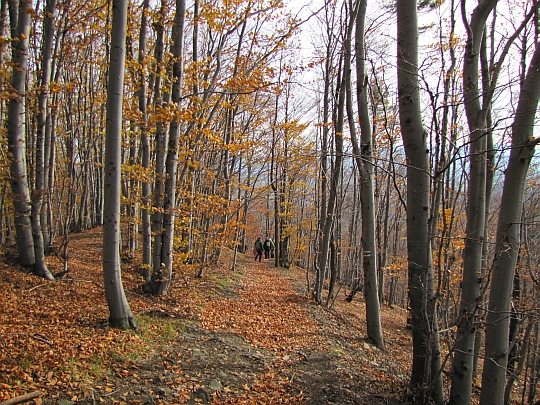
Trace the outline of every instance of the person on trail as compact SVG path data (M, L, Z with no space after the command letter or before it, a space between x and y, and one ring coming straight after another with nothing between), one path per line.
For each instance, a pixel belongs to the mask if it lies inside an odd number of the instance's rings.
M264 248L265 259L271 258L270 257L270 251L272 246L272 242L271 241L267 236L263 246Z
M269 237L270 246L271 244L270 249L270 258L274 258L275 245L272 239L270 238Z
M262 258L263 248L263 243L260 236L259 236L256 241L255 244L255 249L256 253L255 257L255 261L259 260L259 262L260 262Z

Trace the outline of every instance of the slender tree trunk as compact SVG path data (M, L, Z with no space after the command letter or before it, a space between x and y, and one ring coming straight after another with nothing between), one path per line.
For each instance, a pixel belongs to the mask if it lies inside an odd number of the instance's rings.
M45 211L44 215L46 218L43 222L42 230L48 234L45 238L48 242L47 250L51 250L57 233L57 226L60 221L55 215L53 206L54 200L54 188L56 180L56 125L58 113L58 107L57 103L59 98L57 93L53 93L45 124L45 167L47 192L46 195L45 206L42 212ZM59 50L63 46L66 35L68 31L67 27L70 8L69 3L63 9L61 21L58 25L53 55L58 55L52 58L51 71L51 77L56 82L58 82L61 70L59 60L61 57Z
M528 364L530 365L529 378L529 386L527 396L527 404L533 405L536 392L538 377L537 350L531 350L532 354L530 355ZM533 340L537 345L540 337L540 324L538 321L538 314L536 314L536 320L534 328L534 336ZM535 292L538 294L538 291Z
M280 195L279 176L278 172L279 164L278 159L280 155L278 145L278 136L277 132L278 115L279 109L278 109L280 94L276 94L275 98L273 116L272 135L271 154L269 175L270 179L270 184L273 194L274 205L273 209L274 219L274 231L275 253L274 263L276 268L280 267L282 254L281 233L282 230L280 226L281 222L280 207ZM281 76L278 76L279 80L281 80ZM281 75L281 69L278 74Z
M333 36L332 15L330 8L325 8L325 14L328 44L326 46L324 73L323 108L321 120L322 125L321 136L320 183L319 219L317 225L317 242L315 251L317 255L314 261L317 272L317 276L315 281L314 296L316 302L322 302L322 288L324 284L325 270L320 268L319 264L321 260L321 248L323 244L323 234L324 222L327 217L327 209L328 205L327 200L328 176L328 142L330 131L330 110L332 95L332 78L334 71L332 62L334 54L335 44L332 40Z
M330 245L330 254L329 263L330 271L328 287L328 293L325 305L330 308L334 301L335 293L335 287L338 277L338 268L337 261L338 263L336 243L335 239L336 237L334 231L331 236Z
M195 185L194 182L195 177L194 172L194 168L190 165L188 169L184 164L183 172L180 177L180 181L184 181L184 173L189 170L190 176L187 181L188 185L188 196L185 201L185 205L189 207L188 224L182 231L182 240L183 246L181 251L186 254L192 250L193 238L193 203ZM194 0L193 5L193 24L192 47L192 61L194 66L197 66L199 61L199 29L200 9L199 0ZM200 95L199 71L196 68L193 74L193 95L197 102ZM187 129L184 134L187 136L191 130Z
M9 222L9 219L6 213L5 200L7 185L4 183L0 188L0 246L7 242L7 236L4 230ZM7 20L8 2L7 0L0 0L0 35L4 34L6 27ZM2 42L0 45L0 66L3 66L4 60L4 54L6 43ZM5 117L4 101L0 102L0 120L4 123ZM0 92L4 92L4 83L5 79L4 77L0 77Z
M345 105L346 85L344 76L345 72L341 72L344 74L338 80L339 85L337 111L337 120L334 127L335 157L334 167L332 171L326 216L322 230L322 242L320 247L319 266L319 270L321 277L317 279L318 284L316 289L317 293L317 303L323 303L318 295L322 294L324 280L328 259L331 236L335 218L335 210L339 184L342 171L343 153L343 135L344 125Z
M120 221L121 163L122 135L122 107L124 88L125 50L127 19L127 0L113 0L113 11L111 45L109 74L107 98L106 139L105 164L105 185L103 240L103 264L105 293L110 313L109 322L112 327L124 329L135 329L137 325L136 320L131 311L124 292L121 275L120 244Z
M508 381L507 381L504 394L504 399L503 401L504 405L508 405L510 402L510 397L514 383L520 376L523 370L524 365L527 357L527 353L530 347L531 335L533 330L536 326L536 317L532 315L529 319L527 326L524 333L522 344L518 355L517 350L517 344L516 347L516 353L517 367L509 373Z
M185 10L185 0L177 0L175 21L173 29L173 44L172 48L173 60L173 72L172 103L177 106L177 113L170 125L166 162L165 195L163 206L163 228L161 232L161 241L159 258L160 267L156 272L154 260L154 270L150 281L147 285L154 294L163 296L167 293L172 277L173 251L174 229L176 211L176 186L178 162L178 153L180 130L179 116L181 101L181 89L183 74L183 53Z
M408 287L413 343L413 358L411 376L411 385L414 390L419 390L423 401L427 401L426 388L433 390L432 395L437 403L441 402L442 392L442 373L439 372L440 368L432 363L433 340L438 331L438 326L427 298L433 296L432 286L433 272L431 265L431 245L429 239L429 215L430 181L429 149L427 145L427 134L422 123L418 77L418 39L417 4L415 0L397 0L397 23L398 29L397 52L399 113L402 135L407 161L407 241L408 263ZM436 353L434 359L440 361ZM431 371L437 369L436 375Z
M0 0L0 35L4 35L6 27L8 12L8 0ZM2 42L0 45L0 65L4 64L4 52L6 43ZM4 103L0 103L0 119L4 120ZM0 77L0 91L4 91L4 77Z
M487 278L487 263L490 245L489 236L490 222L489 224L490 205L494 178L495 170L495 150L493 142L493 132L489 131L487 135L486 170L484 229L482 252L481 273L482 280ZM488 61L487 52L487 33L484 33L484 37L481 44L480 56L483 88L485 96L491 86L491 77L490 73L493 68L493 54L495 50L491 48L492 56ZM483 342L483 338L484 328L477 327L475 335L473 364L472 377L475 382L477 378L478 362ZM482 294L481 298L480 310L477 315L480 320L485 317L484 309L486 308L487 298L485 294ZM488 113L486 117L486 127L492 129L491 106L488 106ZM492 28L491 37L494 38L495 34L495 29L496 13L494 13L494 17L492 21Z
M37 274L44 275L47 279L52 279L52 275L47 268L45 261L45 247L41 219L44 193L46 193L45 172L45 129L48 105L49 83L51 71L51 66L53 42L54 24L56 9L56 0L48 0L45 7L44 25L43 32L42 65L41 71L40 88L38 98L38 109L36 141L36 161L35 186L32 195L32 208L31 212L32 230L34 242L34 248L36 261L35 265Z
M140 129L141 135L141 152L142 156L141 161L143 169L147 172L150 168L150 142L148 132L148 119L146 101L146 51L148 24L147 12L148 12L150 0L144 0L141 18L141 25L139 37L139 51L138 60L140 72L139 82L140 88L138 92L138 106L141 113ZM152 263L150 206L151 202L150 194L151 190L150 182L145 179L142 183L142 202L141 211L142 227L141 231L142 235L142 264L141 273L145 280L149 280Z
M153 191L153 207L155 210L152 216L152 223L151 230L153 235L152 274L158 275L161 268L161 254L163 223L163 215L162 211L165 175L165 167L167 140L167 134L164 128L163 122L159 121L156 123L155 136L155 177ZM158 16L158 21L154 23L156 34L155 52L156 68L154 88L154 110L159 111L163 105L162 90L162 86L164 46L164 29L166 9L166 0L162 0L160 12ZM148 292L153 292L149 285L150 279L143 285L143 291Z
M30 13L26 11L32 7L31 2L26 0L9 1L10 22L12 37L16 39L12 43L12 58L13 66L11 82L13 94L9 101L8 108L7 127L8 151L11 158L10 167L10 180L15 218L14 222L16 234L16 242L20 264L24 266L35 266L35 256L31 222L30 218L31 210L29 198L29 189L26 164L25 129L26 78L28 66L28 48L30 25L31 21ZM46 273L41 275L48 278Z
M389 233L390 204L391 190L391 184L390 167L387 176L383 207L384 207L384 212L382 220L382 224L379 224L379 232L382 233L382 245L380 250L379 248L380 261L378 262L379 272L379 279L382 280L379 284L379 300L382 306L384 296L385 286L384 282L385 278L384 274L387 263L390 236ZM387 302L388 305L393 305L389 298L390 293L389 291Z
M375 203L373 185L373 167L371 122L369 114L367 91L368 80L365 67L366 49L365 51L364 35L365 19L367 7L367 0L360 0L356 18L355 37L356 72L357 78L357 98L361 135L361 150L358 146L355 130L350 131L353 142L353 148L360 174L360 196L362 215L362 238L364 281L364 294L366 305L366 316L368 339L380 349L385 349L380 317L380 307L377 270L377 260L375 208ZM346 39L349 49L346 53L350 53L350 37ZM347 88L350 89L350 75L349 73ZM351 99L347 104L353 104ZM354 122L350 127L354 129Z
M505 176L498 223L487 318L484 368L482 378L482 390L480 400L480 405L502 405L504 398L504 385L508 351L508 343L509 310L513 283L512 284L520 243L520 225L524 190L527 172L535 149L536 144L540 142L540 138L534 138L534 125L540 93L540 46L537 45L526 77L523 83L512 129L512 146Z

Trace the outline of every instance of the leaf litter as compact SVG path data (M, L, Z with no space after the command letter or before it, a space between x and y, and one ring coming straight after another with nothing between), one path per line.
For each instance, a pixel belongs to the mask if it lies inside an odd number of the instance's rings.
M102 284L101 229L96 229L71 236L69 270L63 280L48 282L26 273L15 265L8 249L0 263L0 286L5 296L0 302L0 401L35 391L41 391L41 397L33 400L34 404L241 404L401 404L405 395L411 352L411 339L406 327L406 310L382 307L382 321L387 349L384 353L370 345L366 338L363 300L359 298L350 303L345 302L345 296L338 296L335 307L329 310L315 304L306 294L304 268L276 269L270 261L255 263L250 255L239 255L236 270L231 272L232 252L225 252L219 264L208 269L203 279L195 278L196 268L178 265L169 295L155 298L141 292L142 281L135 261L123 264L123 281L129 303L139 323L138 331L121 331L107 327L108 310ZM49 255L47 264L55 274L63 268L63 259Z

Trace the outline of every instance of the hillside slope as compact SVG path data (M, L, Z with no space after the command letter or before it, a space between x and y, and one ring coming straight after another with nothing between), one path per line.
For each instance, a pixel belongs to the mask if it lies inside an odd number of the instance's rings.
M411 344L404 310L384 307L382 316L387 352L380 352L365 340L364 308L360 296L351 303L346 303L342 292L331 311L316 305L305 295L305 271L299 268L288 270L274 268L270 262L255 263L250 255L240 255L236 270L231 272L232 254L226 251L220 265L207 270L205 278L195 279L195 269L185 268L176 277L169 295L162 297L145 296L140 289L142 283L134 262L123 265L123 277L129 302L140 324L138 332L117 331L106 327L108 312L102 288L100 228L71 237L69 271L62 280L50 283L22 272L6 256L0 265L0 287L4 292L4 299L0 301L0 401L39 390L42 395L33 402L37 404L175 404L192 403L235 404L400 404L403 396L409 367ZM61 259L50 256L48 264L55 274L62 269Z

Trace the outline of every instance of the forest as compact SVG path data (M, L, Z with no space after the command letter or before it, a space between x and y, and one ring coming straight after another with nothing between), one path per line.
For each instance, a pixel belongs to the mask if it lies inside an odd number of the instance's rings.
M413 403L502 405L511 403L536 404L539 371L540 163L535 147L540 141L537 116L540 93L540 3L536 0L403 0L376 2L361 0L290 1L282 0L0 0L0 240L7 262L51 284L68 277L77 254L71 244L79 234L102 228L101 271L109 327L128 331L140 328L124 289L122 269L128 266L138 273L138 293L164 300L176 286L210 278L209 271L228 258L232 273L253 249L256 237L271 237L275 245L270 263L278 270L303 272L307 301L331 311L338 301L363 301L367 341L383 353L388 349L380 313L388 308L405 308L411 335L411 355L407 379L408 397Z

